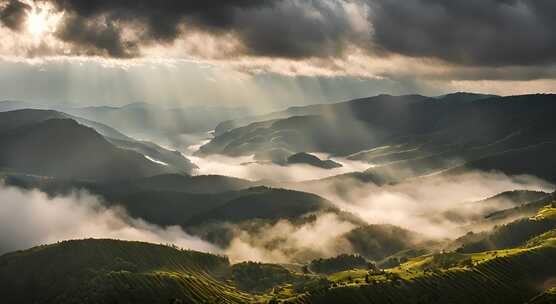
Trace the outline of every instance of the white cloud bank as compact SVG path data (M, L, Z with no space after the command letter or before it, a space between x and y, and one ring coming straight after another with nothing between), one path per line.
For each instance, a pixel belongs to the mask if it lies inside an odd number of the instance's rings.
M150 224L142 220L132 219L121 209L104 207L96 197L84 192L76 192L70 196L50 198L44 193L36 190L26 191L0 184L0 253L27 248L38 245L69 239L98 238L106 238L142 241L167 244L171 243L183 248L208 252L218 253L219 251L215 246L187 234L179 227L175 226L163 228Z

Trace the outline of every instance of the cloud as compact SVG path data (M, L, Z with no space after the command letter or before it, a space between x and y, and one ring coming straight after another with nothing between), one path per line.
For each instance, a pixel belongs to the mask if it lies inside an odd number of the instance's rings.
M226 43L235 40L233 49L216 55L230 57L242 55L294 59L338 57L354 46L376 55L396 54L411 57L426 57L440 59L450 63L483 66L506 66L551 64L556 63L556 37L553 33L556 23L556 4L550 0L491 0L453 1L431 0L338 0L312 1L290 0L166 1L162 2L146 0L131 1L121 0L1 0L0 19L7 28L22 32L27 13L34 7L48 7L57 12L64 12L64 17L56 32L57 39L69 44L72 53L120 58L140 56L143 48L154 45L171 45L180 39L196 33L204 33ZM204 48L200 43L197 48Z
M135 57L139 55L138 42L134 41L124 41L120 28L116 23L105 18L98 18L98 20L88 20L75 16L71 16L64 19L56 33L57 37L65 42L70 42L72 53L80 55L97 55L109 57L122 58Z
M235 41L234 48L225 54L212 54L221 57L246 55L297 59L302 58L340 56L349 45L362 43L371 37L363 10L352 1L338 0L316 1L284 0L186 1L173 0L164 2L144 0L135 1L77 0L43 0L36 1L10 0L0 11L3 23L9 28L17 32L24 32L24 23L31 9L37 7L54 12L63 12L64 16L58 25L55 35L58 40L67 44L65 54L125 58L141 56L141 50L150 46L166 45L170 46L178 40L200 33L208 39L212 36L225 43L229 40ZM203 43L199 43L187 50L200 49L194 55L206 56Z
M477 172L470 172L458 176L418 179L394 185L377 186L354 182L343 184L347 191L339 191L327 184L314 183L307 187L300 186L303 190L312 191L332 201L340 208L358 216L369 224L390 224L415 232L414 244L432 240L444 241L462 236L470 230L478 231L490 229L495 223L484 223L480 221L485 214L495 211L514 207L516 203L503 199L493 200L483 206L474 202L493 196L501 192L518 189L539 190L551 191L555 187L533 177L523 176L510 177L500 174ZM326 213L309 217L306 221L298 220L293 222L288 220L266 223L255 222L239 224L220 223L212 224L225 229L233 236L223 251L233 262L252 261L280 263L302 263L318 258L331 257L346 253L350 254L357 253L345 235L359 226L358 225L332 213ZM375 235L378 240L380 235Z
M494 172L469 171L458 175L437 174L425 177L406 179L402 182L382 185L376 185L349 178L316 180L307 182L299 181L325 177L327 173L323 170L302 166L285 168L277 166L241 166L240 163L252 159L248 157L234 159L221 156L214 156L205 158L192 157L200 167L202 174L225 174L254 180L261 179L272 179L286 181L280 187L315 193L335 204L339 209L349 212L359 217L368 224L391 224L419 233L424 239L444 240L460 237L470 230L479 231L486 230L499 223L482 221L485 215L495 211L514 207L515 202L501 199L482 205L472 203L511 190L553 191L555 186L533 176L510 176ZM343 234L355 228L354 224L331 214L317 216L315 220L300 224L295 224L286 220L261 225L235 225L220 223L233 233L233 238L224 251L234 261L254 260L258 261L287 263L306 261L316 258L333 256L344 253L354 253L354 249L342 238ZM346 171L362 171L370 164L354 163L344 163ZM409 168L401 168L388 174L400 177L413 170ZM324 159L327 155L318 155ZM342 158L334 160L342 162Z
M334 80L348 76L353 83L359 79L372 80L384 88L366 94L387 93L436 93L461 90L466 87L479 88L484 80L506 82L505 89L528 85L529 81L543 82L556 79L555 3L550 0L492 0L452 1L430 0L256 0L200 1L54 0L0 0L0 34L3 39L0 49L0 56L27 58L80 57L117 61L126 67L142 59L193 60L199 65L211 65L225 68L234 77L276 76L325 78ZM32 34L27 24L31 12L45 12L50 24L45 32ZM470 85L462 85L461 81L475 82Z
M265 225L254 231L243 230L239 227L233 227L235 236L228 247L224 251L233 262L254 261L280 263L303 262L322 257L332 257L339 254L352 252L351 245L344 239L339 237L355 228L354 224L342 220L333 214L324 214L319 216L313 221L300 225L294 225L285 219L276 223Z
M556 37L553 32L556 27L556 2L549 0L481 0L459 1L429 0L370 0L375 43L388 52L400 54L412 57L430 57L442 59L448 62L468 65L487 66L539 65L556 63Z
M232 28L237 10L266 6L269 1L242 0L230 1L179 1L175 0L162 2L145 0L137 1L107 1L99 0L87 1L51 0L50 2L57 10L65 12L67 16L57 32L57 38L72 45L72 53L77 54L95 55L107 57L124 58L140 56L140 47L156 44L170 44L183 34L184 26L189 31L204 31L216 34Z
M219 252L218 248L197 238L184 233L182 229L176 226L162 228L148 223L142 220L129 218L123 210L104 207L95 196L82 192L76 192L68 196L50 198L45 194L36 190L26 191L0 184L0 253L27 248L38 245L69 239L98 238L110 238L128 240L136 240L156 243L173 244L185 248L207 252Z
M21 30L26 19L27 11L31 8L28 4L15 0L11 0L9 1L0 1L0 5L4 4L4 7L0 6L0 22L10 29L15 30Z
M231 157L220 155L213 155L203 157L188 155L188 158L200 168L194 172L199 175L209 175L211 174L224 175L245 179L253 181L268 180L279 182L297 182L318 179L351 172L362 171L370 166L362 162L352 161L342 158L333 158L333 160L341 164L342 167L331 169L324 169L304 164L283 166L270 163L256 163L253 156ZM318 156L322 159L328 159L329 155L323 154Z
M273 9L261 10L254 14L248 11L242 11L239 16L237 25L240 29L240 36L247 50L248 54L268 57L291 58L330 57L342 56L345 50L352 44L362 44L370 39L370 30L366 25L362 27L355 23L364 18L354 10L350 10L346 1L306 1L291 0L287 1L277 1Z
M452 238L457 237L467 232L471 223L476 219L475 215L480 212L480 208L466 208L465 202L478 201L495 195L505 191L518 190L539 190L549 192L555 190L554 186L533 176L510 176L493 172L470 171L466 173L452 176L440 174L433 176L410 179L397 183L380 186L351 180L343 180L336 183L327 182L292 185L296 190L312 192L332 201L339 208L357 215L370 224L390 224L421 233L426 237L437 238ZM458 222L441 214L447 211L452 211L460 216L463 220ZM503 208L508 205L501 202L498 207Z

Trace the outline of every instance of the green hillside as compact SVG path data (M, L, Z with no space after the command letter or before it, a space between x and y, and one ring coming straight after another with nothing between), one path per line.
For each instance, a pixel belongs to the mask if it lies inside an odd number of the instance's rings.
M230 274L230 268L227 258L213 255L139 242L127 242L111 240L90 240L67 241L56 244L37 247L0 256L0 293L3 303L244 303L251 300L250 296L224 283L221 279Z
M356 228L342 236L351 244L354 252L371 260L379 261L385 258L403 250L411 249L417 247L420 239L422 238L419 234L393 225L368 225Z
M531 238L524 246L508 249L471 253L444 252L424 255L411 259L397 267L381 271L358 256L340 256L336 258L315 261L305 267L247 262L231 266L225 257L185 250L169 246L111 240L94 240L66 241L51 245L41 246L0 256L0 296L4 303L279 303L519 303L552 303L554 291L548 288L542 295L537 286L551 286L550 280L556 273L556 229ZM546 208L539 212L538 219L554 216L552 208ZM330 274L309 274L318 269ZM333 267L342 272L330 273Z
M556 193L551 193L544 197L516 207L502 210L491 213L485 216L485 221L495 223L504 222L508 222L508 219L514 219L534 216L539 210L556 199Z
M458 206L445 211L442 215L446 218L453 221L465 223L467 221L475 222L484 220L486 218L491 218L492 221L496 218L503 220L504 216L496 217L496 213L500 215L511 212L507 211L513 209L517 210L521 207L534 202L545 201L540 205L543 206L549 201L550 194L542 191L514 190L512 191L506 191L485 199L478 201L460 203ZM537 208L531 212L534 214L539 208Z
M427 256L413 259L397 268L388 271L382 274L370 275L365 271L350 271L345 275L335 274L331 285L315 292L302 295L291 302L298 303L524 303L539 293L534 286L543 283L554 276L556 267L556 239L552 238L537 246L467 255L451 253Z
M524 303L528 301L544 301L551 299L551 289L540 296L538 286L553 286L553 279L556 274L556 227L546 232L531 232L525 228L524 234L518 235L514 241L522 244L511 248L471 253L455 252L441 252L412 258L397 267L383 271L354 269L333 274L327 277L330 283L310 292L306 292L290 299L292 303ZM553 220L556 216L556 208L551 204L538 211L537 215L528 220L532 222ZM500 233L500 228L494 230L489 234L496 235ZM521 222L517 221L517 225L523 229Z
M499 249L503 249L515 247L523 245L527 240L551 230L556 229L556 205L554 203L539 210L536 216L529 218L520 219L505 225L495 227L491 232L480 235L484 236L478 240L474 240L463 244L457 251L468 253Z
M310 271L321 274L330 274L346 270L355 269L373 269L376 267L371 263L361 256L355 255L342 254L338 256L330 258L323 258L314 260L309 263L308 268Z
M312 277L305 274L293 273L281 265L250 262L244 262L232 266L232 274L231 278L240 289L248 292L257 293L268 293L274 288L286 284L294 284L303 285L312 279Z

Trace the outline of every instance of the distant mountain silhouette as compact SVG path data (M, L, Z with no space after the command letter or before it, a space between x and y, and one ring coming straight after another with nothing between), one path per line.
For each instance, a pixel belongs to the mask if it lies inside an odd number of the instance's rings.
M162 169L148 170L148 174L135 175L127 174L123 172L114 175L122 174L134 178L156 174L167 173L190 173L195 166L186 158L181 153L167 150L155 144L147 142L140 142L123 134L112 128L102 124L66 114L58 111L48 110L25 109L5 112L0 112L0 136L19 129L22 137L24 132L32 129L37 133L33 136L53 136L55 135L45 133L39 134L40 128L29 128L35 125L42 124L43 127L54 126L55 122L45 123L50 120L66 120L66 126L68 130L63 129L62 123L58 122L58 133L56 137L51 138L52 142L55 138L60 144L65 143L70 147L87 139L77 136L70 138L63 135L67 132L71 132L75 130L81 130L84 136L92 137L92 133L84 131L86 129L91 129L95 134L94 138L97 138L99 142L108 143L119 150L132 151L138 152L141 159L140 163L150 163L139 167L158 167ZM75 155L70 155L76 151L65 150L60 152L62 158L65 156L69 158L78 157ZM94 158L100 158L105 157L102 155L98 155ZM12 137L12 141L18 138ZM77 122L72 124L69 121Z
M130 191L132 189L136 191L141 190L175 191L179 192L213 194L231 191L235 191L252 187L257 184L250 181L231 177L216 175L207 175L189 176L178 174L167 174L131 180L121 183L109 185L116 190Z
M194 107L172 108L167 108L148 103L138 102L119 107L95 107L62 109L62 111L74 115L103 123L129 134L144 134L151 138L163 136L167 138L172 138L180 134L187 133L207 132L214 129L217 124L221 121L242 116L246 114L246 109L217 107L206 107L198 106Z
M249 181L221 176L183 176L175 174L167 174L124 181L81 181L37 176L21 174L5 174L4 180L7 185L28 189L38 189L54 196L67 194L76 189L83 189L100 197L109 206L122 206L132 216L163 226L182 225L183 227L198 226L216 222L221 223L228 222L237 223L245 221L291 219L295 220L312 213L329 212L335 213L351 221L362 222L356 217L341 211L329 201L317 195L304 192L261 186Z
M327 211L339 212L339 210L330 202L314 194L282 189L274 189L261 186L241 191L237 197L230 200L221 206L214 209L198 217L188 221L188 225L196 225L203 222L219 221L222 222L238 222L255 219L267 219L296 218L312 212Z
M52 119L38 123L14 129L0 133L0 145L4 148L0 149L0 166L22 172L73 179L108 180L114 180L127 179L139 176L148 176L163 173L167 171L165 167L147 160L144 156L136 152L117 148L92 129L81 125L70 119Z
M216 125L223 121L242 117L250 113L248 109L242 108L201 106L168 107L146 102L137 102L121 106L92 106L82 107L67 105L56 105L38 104L21 101L0 101L0 112L24 109L33 109L54 110L71 115L74 119L78 117L84 120L97 122L118 130L128 135L153 140L163 139L170 142L176 146L187 146L197 141L182 135L195 133L199 136L214 129ZM117 139L124 139L112 136L108 136ZM78 122L87 125L82 121ZM103 134L95 127L99 133Z
M512 174L531 174L556 182L556 164L550 154L556 139L556 124L552 123L556 111L556 95L543 94L502 97L476 94L458 93L434 98L416 95L398 96L383 95L335 104L293 108L286 112L304 115L257 122L221 133L199 150L199 154L221 154L233 156L254 154L265 155L266 151L285 151L281 154L291 155L302 152L323 152L365 162L376 166L367 173L379 175L396 172L397 176L386 176L393 180L423 175L463 165L472 168L503 171Z

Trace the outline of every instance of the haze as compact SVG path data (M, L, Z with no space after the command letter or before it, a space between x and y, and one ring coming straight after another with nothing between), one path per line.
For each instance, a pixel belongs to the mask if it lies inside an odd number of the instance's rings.
M446 303L553 303L556 292L556 123L556 0L192 0L0 0L0 303Z

